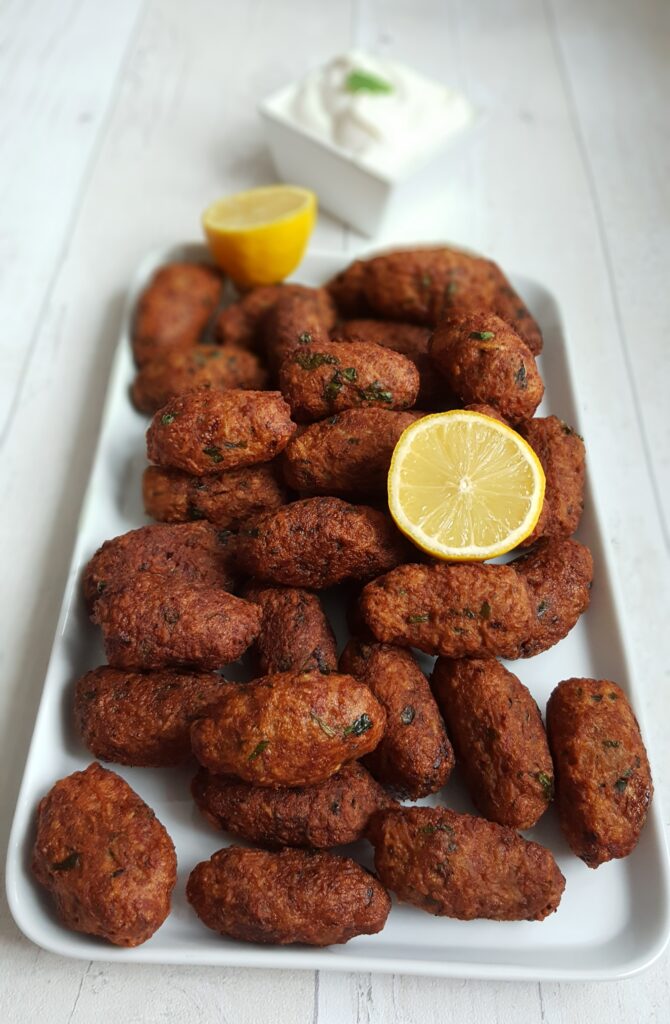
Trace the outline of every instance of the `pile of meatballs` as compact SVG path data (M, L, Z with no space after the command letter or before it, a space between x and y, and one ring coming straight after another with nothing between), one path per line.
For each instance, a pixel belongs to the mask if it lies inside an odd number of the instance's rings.
M521 836L555 803L567 843L590 868L630 853L638 841L653 791L649 765L636 720L623 691L613 681L573 678L557 683L545 719L527 687L497 659L532 658L563 639L588 607L593 571L591 552L573 538L583 507L584 444L573 429L555 416L534 418L544 390L535 357L543 347L539 327L496 263L453 249L433 248L394 252L355 262L321 289L289 284L255 289L226 304L222 277L208 265L172 263L158 270L139 300L132 330L137 372L131 395L137 410L151 414L143 488L146 512L158 522L105 542L86 567L82 586L92 619L102 631L107 664L86 673L76 684L74 713L79 734L97 761L55 784L39 805L33 868L67 926L126 947L145 942L167 918L176 877L175 846L154 813L123 779L98 761L156 768L197 760L192 797L210 825L241 839L192 868L185 894L204 926L241 941L322 946L381 931L391 908L390 894L428 913L461 919L542 920L557 909L566 882L549 850ZM537 452L548 482L542 515L523 553L507 564L448 564L424 557L394 528L385 501L386 477L395 443L406 426L425 413L456 407L478 410L513 425ZM340 657L319 593L333 587L347 605L350 637ZM480 817L449 810L449 777L456 763ZM362 839L374 846L375 874L333 849ZM223 667L245 656L250 682L229 682ZM428 680L411 649L439 656ZM440 806L409 804L440 790Z

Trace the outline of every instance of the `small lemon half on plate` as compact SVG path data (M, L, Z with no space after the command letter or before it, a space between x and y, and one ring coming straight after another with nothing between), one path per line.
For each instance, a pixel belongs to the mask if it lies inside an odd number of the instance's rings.
M286 185L276 185L250 190L220 199L208 206L202 216L202 223L209 248L216 263L241 288L279 283L296 269L302 259L316 219L317 203L315 194L307 189Z
M509 552L533 531L542 509L545 489L545 476L537 455L524 439L510 427L486 415L465 410L455 410L424 417L411 424L402 434L394 450L388 477L388 496L390 511L399 529L418 547L436 558L452 561L482 561Z

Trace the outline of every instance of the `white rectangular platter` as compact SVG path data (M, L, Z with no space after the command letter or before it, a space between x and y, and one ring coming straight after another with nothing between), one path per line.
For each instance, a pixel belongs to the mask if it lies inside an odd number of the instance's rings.
M74 681L88 669L105 662L98 630L88 621L79 586L82 567L103 541L147 522L141 507L141 476L145 463L144 433L148 421L131 406L127 393L134 374L129 335L132 308L156 266L174 259L206 259L204 247L192 244L154 253L142 263L130 291L108 390L98 445L83 508L52 652L10 838L6 877L9 902L15 920L27 937L47 950L82 959L127 962L317 969L499 979L572 980L620 978L644 969L663 952L670 930L668 861L658 801L654 802L639 845L630 858L590 870L570 852L558 828L554 807L529 835L552 849L568 883L558 912L543 922L463 922L435 917L395 903L384 931L321 950L304 947L275 948L240 943L209 932L198 920L184 898L185 883L191 868L230 840L226 834L214 831L197 812L188 792L194 765L179 769L141 769L112 765L156 812L175 842L180 867L171 916L144 946L124 950L62 927L46 894L30 875L30 856L37 803L55 781L92 761L72 725ZM510 664L543 708L557 681L572 676L608 677L620 683L639 710L609 551L602 532L593 493L587 485L585 514L577 536L594 552L595 574L591 607L568 637L547 653ZM540 414L556 413L579 429L569 351L556 303L550 293L535 281L512 277L512 281L541 325L546 343L539 363L547 388ZM347 262L343 255L311 253L296 275L301 282L317 286ZM473 810L455 772L444 792L426 802L444 802L458 810ZM327 605L341 648L346 640L342 602L329 596ZM354 853L371 866L371 848L360 842ZM425 670L433 660L421 656Z

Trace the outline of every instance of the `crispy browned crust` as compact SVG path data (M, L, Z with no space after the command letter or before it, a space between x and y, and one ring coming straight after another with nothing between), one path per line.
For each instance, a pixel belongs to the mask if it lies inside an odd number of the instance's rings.
M384 927L391 905L389 896L378 880L353 860L325 852L289 849L276 852L228 847L215 853L209 861L198 864L189 877L186 894L196 913L207 927L241 941L286 945L294 943L322 946L345 942L357 935L377 933Z
M348 409L323 421L311 425L292 438L281 457L281 465L286 483L295 490L309 494L329 494L364 495L384 493L392 454L400 435L420 415L412 412L398 412L374 408Z
M212 774L201 767L191 786L194 800L205 817L214 827L233 833L252 843L272 849L283 846L309 847L325 849L354 842L364 837L372 814L394 803L384 790L360 764L355 762L347 765L324 782L312 786L275 788L256 786L235 779Z
M538 325L499 267L493 261L444 247L431 247L422 249L396 251L378 256L341 275L329 287L339 302L343 293L352 298L352 308L345 315L370 315L365 309L382 318L435 326L443 316L452 313L495 313L516 330L534 354L541 352L542 338ZM357 305L363 308L363 313L356 309Z
M335 313L333 304L325 289L312 289L301 285L291 284L261 286L245 293L236 301L230 304L219 313L214 323L214 339L218 344L254 348L263 343L264 321L277 302L297 297L309 303L321 318L327 331L334 321Z
M147 451L149 460L161 466L178 469L194 475L218 474L227 470L270 461L285 447L296 429L291 421L289 408L279 392L240 390L221 392L210 389L199 389L174 398L156 413L147 431Z
M140 297L136 308L132 332L132 345L136 363L141 366L171 350L189 348L198 341L218 303L222 288L222 279L219 272L208 266L190 263L172 263L160 268Z
M368 644L353 638L340 656L340 670L358 678L368 686L385 708L387 715L386 731L380 743L365 759L365 765L379 781L389 786L403 798L418 799L441 789L448 779L454 764L454 755L443 722L427 681L409 651L386 644Z
M275 374L286 357L295 350L303 350L313 345L328 341L329 333L335 322L336 314L332 300L325 289L312 289L294 286L291 291L283 293L263 321L262 332L262 342L270 367Z
M39 804L37 815L37 833L32 856L32 870L37 880L49 890L59 916L69 929L101 937L116 945L130 947L144 943L160 927L170 911L171 894L175 884L177 863L172 840L153 812L120 776L93 762L85 771L76 772L57 782Z
M584 440L566 423L554 416L531 419L520 428L520 432L537 454L545 473L546 485L543 509L536 528L522 546L530 546L542 537L566 538L572 535L578 528L584 503L585 453Z
M177 525L154 525L141 527L105 542L87 563L83 573L82 586L87 605L91 608L108 587L116 585L128 577L147 572L198 584L207 584L216 589L231 590L234 584L233 566L234 562L234 539L224 534L208 523L190 523Z
M266 463L227 471L215 476L194 476L179 471L149 465L144 471L142 484L145 513L155 519L163 522L176 523L205 519L220 529L237 529L249 525L260 515L278 508L286 501L286 493L279 481L274 466Z
M524 839L512 829L469 815L456 813L445 808L404 807L379 812L372 818L370 837L375 847L375 866L382 883L397 894L400 900L414 905L432 914L466 920L482 918L497 920L542 920L557 909L566 882L549 850Z
M230 774L256 785L276 787L309 785L324 781L350 761L355 760L374 749L383 735L386 719L385 711L367 686L347 675L313 673L283 673L265 677L227 693L215 713L194 723L191 732L193 751L201 764L216 774Z
M247 574L262 580L293 586L322 589L350 579L369 579L403 561L409 553L409 547L386 514L366 506L351 505L336 498L316 497L289 504L261 518L249 532L239 537L238 564Z
M370 311L365 296L365 284L367 273L367 266L366 261L356 260L338 274L327 283L326 287L340 314L346 317L363 317L368 315Z
M443 378L436 370L429 353L429 344L432 332L429 328L418 325L385 320L360 319L346 321L333 331L332 336L334 341L347 341L370 342L384 346L404 355L412 361L416 367L420 378L419 391L416 404L421 410L437 410L449 408L456 403L456 399Z
M554 771L540 712L529 690L494 658L449 660L441 657L437 662L431 680L432 689L445 721L467 789L477 809L489 820L518 829L532 828L545 811L553 797Z
M571 539L541 541L534 550L514 561L511 565L528 587L534 612L533 625L528 637L521 646L520 657L530 657L549 649L569 633L590 603L590 592L593 576L593 560L589 548Z
M337 670L337 649L334 635L317 595L303 589L272 586L253 582L245 588L244 597L262 609L262 619L261 630L253 645L253 652L258 675L269 675L281 672L293 672L318 671L325 674Z
M401 565L375 580L363 589L360 601L361 616L377 640L405 647L412 646L430 654L441 654L453 658L492 655L510 658L519 657L521 645L527 640L532 629L533 613L529 592L517 573L510 566L482 564L442 564L428 565L415 564Z
M561 828L573 852L592 868L612 859L628 856L637 845L654 791L647 754L635 716L624 693L619 686L608 680L573 678L559 683L552 693L547 706L547 729L556 771L556 798Z
M222 590L215 590L206 584L196 584L145 571L105 589L96 602L92 618L102 629L105 651L109 665L123 669L196 668L206 670L217 669L241 656L258 634L260 627L261 609Z
M414 405L419 391L419 374L414 364L407 357L381 346L363 342L315 342L290 352L281 365L279 376L280 388L291 408L293 418L298 422L311 422L347 409L364 406L389 409L407 409Z
M514 330L495 314L478 312L469 314L452 314L441 321L432 337L430 351L433 362L457 396L466 404L481 403L492 405L511 423L516 424L531 418L544 395L544 386L531 351Z
M485 403L469 403L464 406L465 410L479 413L490 417L497 420L502 423L506 424L508 422L498 409Z
M88 672L78 680L75 689L74 716L79 733L89 750L99 759L134 766L153 767L177 765L191 756L190 727L192 721L214 707L230 684L217 674L180 674L166 670L147 673L129 672L103 666Z
M139 411L153 413L166 404L171 398L197 388L208 387L218 390L243 389L263 389L267 383L267 373L256 355L241 348L223 347L212 345L198 345L188 349L169 351L160 357L144 364L140 369L132 386L131 394L134 405Z

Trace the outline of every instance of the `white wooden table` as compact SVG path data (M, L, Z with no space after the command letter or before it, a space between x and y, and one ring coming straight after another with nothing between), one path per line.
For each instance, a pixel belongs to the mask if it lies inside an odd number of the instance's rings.
M304 69L355 43L401 59L465 91L488 115L486 131L454 161L443 194L393 241L445 238L485 251L509 268L536 276L556 293L563 307L571 349L580 374L581 417L586 428L590 472L602 499L608 535L614 544L644 701L657 798L666 802L670 784L667 726L670 711L668 546L670 485L668 295L670 240L670 155L667 107L670 90L670 7L665 0L375 0L113 0L6 0L0 12L0 420L3 488L0 545L0 746L3 784L0 826L4 844L32 728L95 437L126 283L140 257L151 247L198 236L198 212L215 195L274 180L253 107L259 98ZM2 895L0 918L0 1020L68 1024L165 1021L304 1024L432 1024L439 1021L661 1022L670 1016L670 956L641 977L607 985L495 984L364 975L118 966L67 961L39 950L17 933ZM355 251L363 241L322 215L313 245Z

